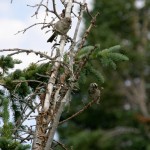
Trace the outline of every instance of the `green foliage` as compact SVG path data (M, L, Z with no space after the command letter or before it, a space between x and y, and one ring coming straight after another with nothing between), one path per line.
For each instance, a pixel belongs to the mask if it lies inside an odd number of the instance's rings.
M1 108L2 108L1 117L3 121L3 126L1 128L0 133L2 137L6 137L7 139L11 139L12 135L12 131L13 127L12 123L9 122L9 101L7 97L1 96L2 101Z
M30 92L27 81L26 81L25 77L21 77L20 76L19 81L21 81L20 85L18 85L16 89L16 93L22 97L23 97L27 96Z
M111 47L107 49L102 50L98 52L97 57L101 59L100 60L102 64L102 65L108 67L106 66L110 66L115 69L116 69L117 65L116 66L116 62L125 61L129 60L127 56L123 54L120 53L120 49L121 49L120 45L116 45L116 46Z
M28 68L23 71L24 73L25 78L28 80L36 80L44 82L45 80L45 82L49 79L39 76L40 75L46 75L49 71L51 67L52 66L48 63L38 65L33 63L32 62ZM34 89L39 85L39 83L29 82L28 85Z
M77 133L73 137L69 138L69 142L73 149L76 150L81 149L82 146L82 150L92 149L97 150L102 149L111 150L113 146L113 150L127 150L125 149L134 150L132 149L138 150L147 149L149 145L146 145L146 142L148 142L148 139L145 138L145 142L143 142L143 138L140 133L126 133L122 134L121 129L120 130L114 129L113 131L109 130L110 131L101 130L97 130L93 132L89 130L85 130Z
M0 140L0 146L1 150L29 150L30 146L31 145L21 145L19 142L13 141L4 137L1 137Z
M49 63L44 63L46 64L39 64L41 65L33 64L32 64L27 68L23 70L17 69L13 72L7 75L1 77L5 86L4 87L5 91L6 89L8 90L8 94L6 95L1 89L0 92L0 105L2 109L1 108L0 117L1 117L3 121L3 125L0 129L0 133L2 137L6 137L9 140L4 142L6 142L6 149L11 149L21 150L26 149L30 146L23 146L17 143L17 144L11 141L8 141L11 140L12 138L13 131L12 129L14 128L13 124L9 122L9 108L12 108L14 121L18 124L15 125L18 125L20 123L18 119L21 117L24 106L27 105L29 109L33 110L33 106L32 102L34 101L35 97L34 95L31 100L26 100L26 96L28 96L31 92L35 90L35 89L39 84L38 82L34 82L34 81L38 81L45 82L49 79L45 77L42 77L42 75L46 75L49 70L51 66L50 67ZM6 59L4 59L6 57L2 57L3 59L1 59L3 65L6 65L2 68L6 67L7 72L11 68L13 68L15 63L20 63L16 60L13 60L10 56ZM11 65L7 66L5 62L7 61L10 60ZM19 127L23 128L23 125ZM39 85L42 86L42 84ZM3 138L2 141L4 141ZM12 142L12 144L9 143Z
M19 69L17 69L12 73L11 77L12 75L12 80L16 80L23 76L23 72Z
M77 54L76 58L79 60L80 60L84 57L86 57L89 52L95 47L93 46L86 46L82 48Z
M148 147L148 145L146 144L148 141L148 139L143 137L142 134L132 133L125 133L121 135L122 134L115 135L117 136L110 135L111 133L107 132L109 133L105 132L100 142L100 143L104 143L101 145L101 149L104 149L111 150L112 147L112 145L114 150L121 150L119 149L126 150L126 149L133 150L133 149L138 150L147 149ZM142 141L146 140L145 141L145 142ZM115 137L115 141L114 139Z
M9 119L9 113L8 109L9 105L7 104L9 104L9 100L7 98L3 98L3 112L2 116L4 124L7 124Z
M148 20L146 16L146 22L144 22L145 15L148 16L150 6L150 2L146 0L144 8L138 9L135 6L135 0L113 0L109 1L105 0L94 0L94 8L91 14L96 14L99 10L100 15L96 20L96 28L92 29L87 40L87 45L95 45L95 43L101 43L100 47L93 51L91 55L85 70L82 71L80 85L80 93L73 95L73 100L71 103L72 107L67 115L63 115L62 119L66 118L78 111L88 103L88 97L86 92L90 83L94 81L105 88L102 91L100 105L98 106L93 106L89 109L85 111L77 117L71 120L59 128L60 139L72 146L74 150L78 149L95 150L150 150L149 137L149 131L150 133L149 123L143 123L137 120L135 116L139 113L139 109L137 105L133 103L128 99L128 95L133 96L133 92L134 88L130 87L127 95L124 94L126 87L122 88L127 79L134 81L137 79L142 79L146 85L146 86L138 92L145 91L146 93L146 103L149 107L149 91L149 81L150 51L149 53L150 43L148 38L146 38L148 35L142 37L144 25ZM115 131L118 127L136 128L138 133L125 132L121 134L110 136L113 130ZM87 46L78 53L78 58L82 59L90 53L93 47ZM96 78L93 71L89 72L91 68L104 76L106 81L103 85L101 81L97 81L98 75ZM89 26L91 18L87 15L85 15L85 24L86 28ZM138 28L134 29L135 18L136 19ZM136 36L135 32L140 32L140 36ZM149 27L147 31L149 34L150 26L146 26ZM117 70L112 71L111 67ZM146 40L142 44L142 39ZM131 98L135 101L136 101L136 98ZM137 89L139 84L136 84Z
M88 57L89 53L90 55L90 57L88 59L88 63L85 67L81 74L79 81L80 82L86 82L86 78L90 78L91 74L93 79L94 76L96 80L101 83L104 83L105 79L104 78L103 71L102 67L113 67L111 68L116 69L117 67L117 63L124 61L128 61L129 59L126 55L121 53L122 52L121 47L122 46L118 45L111 47L110 48L101 50L99 45L97 45L96 48L93 46L86 46L81 49L77 54L77 55L76 59L81 61L84 58Z
M13 127L14 127L12 123L8 122L10 123L6 122L8 123L4 123L3 127L1 129L1 135L2 137L6 137L8 139L12 139Z
M32 63L29 67L23 70L18 69L4 78L5 84L10 93L10 99L12 103L11 107L14 112L14 120L17 121L21 114L22 108L23 105L26 104L26 101L24 101L24 98L34 90L39 84L38 82L33 82L35 81L37 81L46 82L48 79L44 77L38 75L46 75L47 72L50 67L49 63L37 65ZM28 107L31 109L33 109L32 103L31 99L28 103ZM34 95L33 100L35 97ZM28 81L29 79L30 81ZM30 82L31 80L32 82Z
M16 64L20 64L21 62L21 61L11 58L13 57L7 56L2 56L4 55L0 56L0 69L1 67L3 71L3 75L4 73L8 73L8 70L14 68L15 63Z
M98 149L97 145L98 143L98 137L99 139L101 135L100 131L92 132L89 130L85 130L87 131L82 131L76 134L76 136L74 136L69 139L69 143L71 143L70 147L71 146L74 150L77 150L81 148L82 146L82 150L92 149L95 150L93 149ZM93 142L95 143L97 144L93 144Z
M99 82L104 83L104 77L101 73L100 71L95 68L90 64L89 63L86 67L86 68L91 76L92 73L93 77L94 77L98 79L98 81L101 81Z

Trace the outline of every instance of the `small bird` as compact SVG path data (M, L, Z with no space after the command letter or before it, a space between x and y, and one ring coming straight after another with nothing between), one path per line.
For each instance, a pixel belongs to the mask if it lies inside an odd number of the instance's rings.
M100 93L101 93L99 88L98 87L97 83L91 83L88 90L89 96L92 100L96 100L97 102L97 104L99 104L100 98Z
M66 17L64 18L63 18L55 23L54 28L54 32L51 37L46 41L48 42L52 42L55 38L56 37L59 35L64 35L69 31L72 20L71 22L71 18L67 17Z

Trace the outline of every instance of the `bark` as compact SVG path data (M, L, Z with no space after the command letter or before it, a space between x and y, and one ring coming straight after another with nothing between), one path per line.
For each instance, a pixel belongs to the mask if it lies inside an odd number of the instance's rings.
M43 108L40 110L36 119L36 129L34 137L34 139L32 147L33 150L49 150L51 149L51 145L53 141L54 135L58 125L59 121L61 115L63 110L66 103L66 99L70 97L70 89L67 93L65 89L66 94L60 94L59 92L63 89L61 85L58 88L57 92L55 94L54 87L55 85L56 87L56 81L59 69L61 65L61 62L63 62L64 49L66 38L67 37L62 36L59 48L59 57L57 57L56 61L50 72L50 77L48 82L44 104ZM71 17L72 0L69 0L66 9L65 13L66 12L65 16L67 17ZM64 95L66 96L62 99L58 98L61 97L58 95ZM55 1L52 2L55 3Z
M54 122L53 122L51 130L50 130L48 139L44 150L50 150L54 135L56 130L59 123L60 117L62 113L66 103L68 102L70 95L71 91L69 90L68 90L65 96L62 101L61 101L59 106L57 112L54 117Z

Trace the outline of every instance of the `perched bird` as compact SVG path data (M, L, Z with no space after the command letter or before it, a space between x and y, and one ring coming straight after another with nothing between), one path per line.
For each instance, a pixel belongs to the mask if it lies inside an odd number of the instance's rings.
M100 98L100 89L98 87L97 83L91 83L88 90L89 96L92 100L97 100L97 104L99 104Z
M54 32L51 37L46 41L48 42L52 42L55 38L57 35L65 35L68 31L70 28L71 22L71 18L67 17L63 18L61 20L57 21L55 25L54 26Z

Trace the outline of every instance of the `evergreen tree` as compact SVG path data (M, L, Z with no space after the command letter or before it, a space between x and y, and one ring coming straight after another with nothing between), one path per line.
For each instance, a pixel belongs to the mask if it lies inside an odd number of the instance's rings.
M64 145L59 142L53 140L57 127L59 126L60 139L63 139L63 135L67 135L67 142L70 147L73 143L73 149L90 149L109 148L113 145L116 146L121 141L117 140L115 144L114 142L107 143L107 139L111 139L112 136L122 134L126 132L131 134L132 133L136 134L140 133L136 129L128 127L118 127L115 131L111 129L122 124L122 122L117 118L126 117L131 117L130 114L123 115L124 110L120 109L121 115L118 115L118 111L116 110L116 106L121 107L120 95L112 90L114 86L113 84L109 84L110 95L106 95L102 90L102 83L104 83L105 67L109 67L116 69L119 62L125 61L129 60L127 56L123 54L123 50L117 43L116 47L114 44L103 47L96 43L85 45L86 40L92 29L95 26L97 18L99 17L99 13L93 16L87 30L82 37L81 42L77 45L76 37L79 29L80 19L82 17L83 11L88 9L85 2L81 4L75 1L61 2L65 8L59 16L55 8L55 1L50 2L53 6L54 11L49 11L48 6L48 2L41 1L38 6L37 10L34 15L37 15L40 8L44 6L46 9L46 13L45 17L48 17L47 13L52 13L61 20L54 24L54 28L54 32L61 35L60 44L55 43L52 48L51 55L52 56L55 49L56 55L50 58L49 54L38 51L22 49L8 49L0 50L0 52L9 51L9 55L5 57L1 57L0 61L2 70L1 84L6 91L7 88L9 95L1 94L4 96L3 107L4 112L2 114L4 125L1 131L2 138L1 141L1 147L6 149L17 148L19 142L13 142L5 137L9 137L22 143L25 141L33 139L32 149L43 149L48 150L52 148L59 149L64 148ZM23 52L33 53L48 61L49 62L37 65L37 63L33 63L27 68L23 70L16 70L8 75L8 69L13 68L15 64L21 62L13 60L10 56L21 53ZM62 20L70 21L69 26L71 21L71 13L77 17L78 21L74 35L72 38L62 34L57 28L64 27L65 22ZM35 128L28 127L23 124L26 119L32 116L32 114L37 113L35 118L36 124ZM8 121L9 116L8 109L8 103L9 101L14 114L14 121L11 127ZM111 101L106 103L101 100L106 98L115 97L115 107L113 104L110 111L105 108L109 108L114 101ZM78 17L73 13L73 4L76 4L80 6ZM53 27L51 23L46 23L46 18L44 18L44 23L39 23L44 26L41 28ZM71 104L68 110L69 112L66 116L66 112L62 115L63 109ZM70 48L64 52L65 43L70 44ZM35 24L19 32L23 32L38 24ZM104 106L103 109L99 109L99 101L100 99L100 104ZM72 114L75 113L74 115L67 119L68 114ZM67 123L70 118L74 118L69 124ZM82 112L83 114L79 117L74 117L80 114ZM99 143L106 143L106 145L102 145ZM95 104L92 108L88 109L93 105L91 104ZM129 124L125 120L123 123ZM9 61L10 65L5 64ZM93 146L94 142L98 143ZM22 137L27 134L29 136ZM89 113L84 113L86 110ZM61 128L61 123L64 123ZM135 123L133 120L131 124ZM100 135L101 139L98 138ZM122 138L127 138L126 136ZM60 121L61 114L62 116Z
M1 83L0 96L0 117L3 123L3 126L0 127L0 149L3 150L29 150L30 146L31 145L23 145L18 142L14 140L13 135L14 122L10 122L10 102L12 102L12 106L14 105L12 99L10 98L10 94L12 86L13 85L8 86L5 81L7 77L5 79L6 73L7 75L10 68L14 68L15 64L21 63L21 61L13 59L12 57L8 56L1 56L0 59L0 66L2 70L3 74L2 72L0 79ZM14 112L17 112L17 107L12 107ZM17 119L15 115L14 118L15 121ZM11 117L13 117L12 115ZM18 106L19 108L19 105Z
M115 149L113 150L128 149L145 150L149 149L149 100L148 102L149 94L149 58L149 39L148 37L150 28L149 9L150 4L148 0L143 1L144 6L140 8L136 7L137 0L113 0L109 1L103 0L94 0L94 8L92 13L100 12L100 15L97 19L98 24L90 34L89 38L87 40L87 44L92 45L100 42L100 48L104 50L98 53L104 56L104 60L96 58L91 66L91 61L88 62L85 72L88 78L81 74L81 80L80 85L81 89L79 94L75 94L72 104L75 108L71 108L68 114L63 116L63 119L71 115L84 106L87 98L85 93L87 85L95 79L94 74L95 73L94 68L100 68L96 70L96 74L104 74L106 82L102 84L104 80L101 76L101 81L97 76L97 80L104 88L102 95L100 105L92 107L79 116L71 120L59 130L61 139L70 144L75 150L78 149L86 150L91 149L97 150L102 149L102 150ZM112 53L104 53L111 50L106 48L120 44L124 50L124 53L129 57L130 61L127 63L118 63L118 69L110 58L113 57L113 60L118 60L118 54ZM111 71L110 67L101 70L101 66L111 66L118 71ZM89 16L85 15L85 24L87 28L89 24ZM79 101L83 100L83 104L79 106ZM64 138L69 136L69 142ZM118 49L112 51L116 52Z

